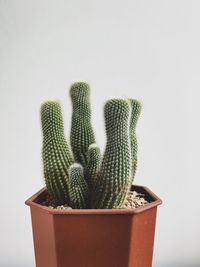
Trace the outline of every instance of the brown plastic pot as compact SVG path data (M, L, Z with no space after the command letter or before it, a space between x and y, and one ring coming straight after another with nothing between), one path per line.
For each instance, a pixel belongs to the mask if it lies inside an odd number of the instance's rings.
M152 262L153 248L157 206L162 203L160 199L146 187L138 186L133 186L134 190L145 194L150 203L142 207L135 209L114 209L62 210L53 210L39 204L44 200L47 193L45 188L40 191L25 202L30 206L31 210L33 234L35 251L36 267L152 267Z

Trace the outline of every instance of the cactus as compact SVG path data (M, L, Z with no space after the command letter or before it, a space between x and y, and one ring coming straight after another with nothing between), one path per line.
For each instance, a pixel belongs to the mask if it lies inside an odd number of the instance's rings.
M88 149L88 162L85 173L85 179L87 180L90 191L95 185L95 183L100 166L101 157L100 154L100 148L94 143L95 144L91 144Z
M130 129L130 121L131 111L130 104L127 100L121 99L112 99L106 103L104 110L107 139L106 147L96 184L95 188L93 190L92 195L91 206L94 208L116 208L120 207L123 203L126 196L130 188L131 182L131 158L130 135L129 133Z
M83 209L88 207L89 201L89 192L87 183L84 178L84 175L83 168L80 164L76 163L75 163L70 166L69 171L70 183L69 190L70 204L72 208L79 209Z
M73 109L70 139L73 155L64 136L64 130L61 107L59 103L55 101L47 101L41 107L41 117L43 137L43 142L42 153L44 169L44 176L47 189L52 196L57 204L67 204L76 209L95 208L121 208L128 193L134 177L137 165L137 151L136 126L141 110L141 105L137 100L129 99L111 99L105 104L104 111L107 140L103 158L101 161L100 149L95 142L94 132L91 123L90 91L89 84L82 82L78 82L71 85L70 92Z
M90 144L95 143L95 139L93 129L91 123L91 118L90 95L90 88L88 84L84 82L76 82L71 86L70 93L73 107L72 120L70 138L72 150L74 154L75 160L79 163L85 168L88 162L87 157L88 148Z
M68 167L72 164L73 160L71 153L64 135L64 129L63 124L62 113L61 108L59 103L54 101L46 101L41 107L41 119L43 135L43 142L42 153L44 168L44 176L47 188L50 193L54 198L58 204L69 203L68 184L69 184Z
M136 171L137 165L137 152L138 148L137 141L136 131L135 131L138 119L141 112L141 105L139 101L134 99L129 99L129 100L131 104L131 113L130 130L131 148L132 167L132 182L133 182Z

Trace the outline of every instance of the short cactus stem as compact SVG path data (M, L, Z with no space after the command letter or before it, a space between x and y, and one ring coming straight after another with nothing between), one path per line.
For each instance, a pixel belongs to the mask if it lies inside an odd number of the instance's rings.
M93 208L118 208L122 205L131 185L131 157L130 136L129 132L130 128L130 116L131 114L130 105L128 101L124 99L112 99L106 103L104 110L107 139L106 147L98 177L96 181L95 188L93 189L92 196L91 204Z
M70 203L71 207L75 209L83 209L88 208L89 200L89 192L87 183L84 178L84 175L83 168L80 164L76 163L75 163L71 165L69 169L70 185L69 189Z
M72 103L73 109L70 138L71 145L74 155L76 161L81 164L85 168L87 165L87 156L88 148L90 144L95 143L95 138L93 129L91 123L91 117L90 94L90 88L88 84L84 82L75 82L71 87L70 92Z
M68 171L69 166L72 164L73 160L71 153L64 135L64 131L62 115L61 107L59 103L55 101L48 101L43 103L41 107L41 119L43 135L43 141L42 154L44 170L44 176L47 188L49 192L55 199L58 204L63 204L69 202L68 189L68 184L69 180Z
M94 187L96 182L97 176L100 166L101 160L100 149L97 144L93 143L95 144L91 144L88 149L88 162L85 173L85 178L87 182L90 189L91 191L93 187Z

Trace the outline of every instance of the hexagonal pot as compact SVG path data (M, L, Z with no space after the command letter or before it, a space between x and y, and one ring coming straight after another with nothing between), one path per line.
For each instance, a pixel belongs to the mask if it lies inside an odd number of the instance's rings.
M132 189L144 194L150 203L136 209L111 209L59 210L53 210L40 204L44 200L47 193L45 188L41 190L25 202L30 206L31 211L34 245L35 251L36 267L152 267L152 262L153 248L157 207L162 202L156 195L147 188L142 186L134 186Z

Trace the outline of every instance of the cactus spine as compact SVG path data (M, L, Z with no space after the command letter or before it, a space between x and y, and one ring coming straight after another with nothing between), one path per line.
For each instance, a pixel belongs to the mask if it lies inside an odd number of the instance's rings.
M91 123L91 118L90 95L90 88L88 84L84 82L77 82L72 85L70 91L73 109L72 119L71 132L70 136L71 146L74 154L75 160L79 163L85 168L88 162L87 157L88 148L90 144L95 143L95 139L93 129Z
M76 163L75 163L70 166L69 170L70 184L69 188L70 204L73 207L71 208L80 209L84 209L88 207L89 201L89 192L87 183L84 178L84 175L83 168L80 164Z
M128 101L123 99L112 99L106 103L104 110L105 120L107 139L106 147L102 162L100 169L98 178L96 181L96 185L93 191L91 204L93 208L117 208L122 205L130 187L131 183L131 158L130 137L129 133L130 127L130 118L131 114L130 105Z
M137 156L138 148L136 132L136 127L140 113L141 113L141 105L139 101L134 99L129 99L129 100L131 104L131 113L130 130L131 148L132 169L132 182L133 182L137 167Z
M68 171L69 166L72 164L73 158L70 151L66 140L64 134L64 129L63 124L62 113L61 108L59 103L54 101L47 101L42 105L41 110L41 119L43 135L43 141L42 154L44 166L44 176L47 188L50 193L55 199L58 204L69 202L68 185L69 180Z

